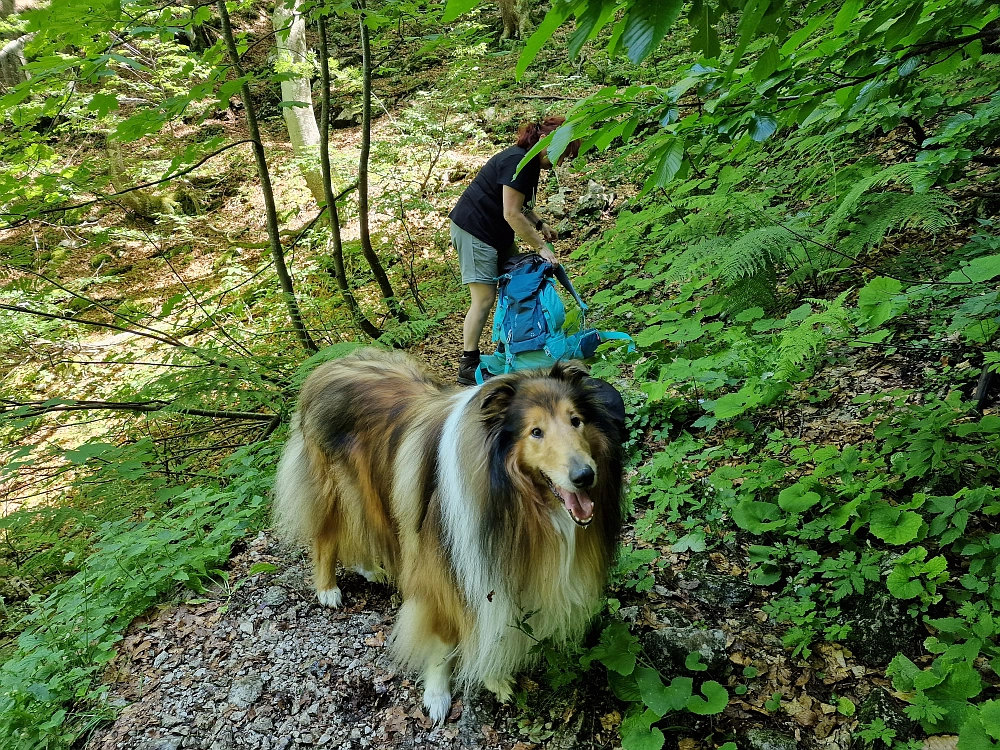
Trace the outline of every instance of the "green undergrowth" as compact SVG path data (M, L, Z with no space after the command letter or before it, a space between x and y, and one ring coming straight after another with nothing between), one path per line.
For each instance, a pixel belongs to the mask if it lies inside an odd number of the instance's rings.
M157 513L147 512L142 518L105 521L95 525L87 552L66 551L63 563L69 566L78 554L82 558L75 573L43 595L33 595L27 603L30 611L17 626L23 628L13 651L0 668L0 747L23 750L69 746L114 714L106 704L106 688L101 686L101 673L116 654L116 646L130 623L163 598L183 588L199 591L228 577L225 568L233 542L265 521L278 444L260 443L238 450L225 464L216 482L202 480L197 487L176 487L165 491L166 507ZM18 521L17 513L5 519L5 526Z

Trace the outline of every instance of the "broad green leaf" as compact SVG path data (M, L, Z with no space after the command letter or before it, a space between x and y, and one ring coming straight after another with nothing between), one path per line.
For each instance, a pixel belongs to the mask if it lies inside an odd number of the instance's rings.
M728 704L729 695L725 687L714 681L707 681L701 687L701 692L707 699L703 700L697 696L692 696L689 700L687 706L692 713L703 715L709 715L721 713Z
M96 93L92 96L88 106L88 110L97 112L98 116L102 117L106 115L111 111L118 110L119 106L118 101L116 96L110 94Z
M908 510L901 510L886 503L882 503L873 510L870 525L870 530L872 534L888 543L897 545L906 544L917 539L923 525L923 519L919 514Z
M635 730L622 737L622 746L623 750L661 750L665 742L665 738L661 730L657 728L653 728L646 730Z
M1000 275L1000 254L995 254L974 259L959 270L953 272L944 280L950 283L968 283L988 281Z
M924 4L923 0L919 0L911 5L885 32L884 43L885 47L891 49L901 40L910 34L910 33L916 26L921 16Z
M673 139L666 148L662 150L660 158L655 175L655 183L657 187L664 187L674 178L680 169L683 161L685 151L683 142L679 139Z
M638 64L654 50L678 16L683 6L683 0L634 0L627 11L622 39L627 55L634 64Z
M706 671L709 667L702 662L702 656L700 652L694 651L696 652L689 653L685 660L685 668L691 671Z
M678 711L683 709L691 695L692 689L692 678L678 677L673 679L668 687L663 684L661 676L657 670L644 667L636 667L634 674L644 704L652 711L661 717L672 711Z
M783 527L786 522L781 516L778 506L771 503L746 500L742 500L733 510L731 514L733 520L740 528L753 533L760 533Z
M900 293L902 286L900 281L886 277L875 277L859 292L858 301L858 307L869 328L877 328L898 313L895 309L896 305L894 298Z
M568 7L560 3L554 3L539 26L527 41L515 67L515 77L519 81L526 70L546 42L568 17Z
M749 131L752 139L758 142L762 142L772 135L778 129L778 122L776 118L771 115L765 114L755 114L752 118Z
M609 669L623 675L630 675L635 668L637 655L640 649L638 642L624 623L614 622L605 628L601 635L599 644L591 650L592 657L598 659Z
M843 4L835 17L833 31L838 35L844 32L852 24L863 4L863 0L847 0Z
M616 7L614 3L609 3L604 0L587 0L587 6L583 13L576 16L576 28L569 38L567 46L571 59L575 59L583 45L601 28L608 22Z
M441 20L445 23L449 23L453 21L463 14L477 7L483 0L448 0L444 14Z
M993 739L1000 739L1000 702L994 700L990 700L983 703L978 706L983 728Z
M754 81L758 83L767 79L776 69L780 62L780 55L776 44L772 41L759 58L752 71L751 76Z
M821 499L820 495L814 491L810 491L807 486L799 482L781 491L778 497L778 505L787 512L794 513L801 513L818 503Z

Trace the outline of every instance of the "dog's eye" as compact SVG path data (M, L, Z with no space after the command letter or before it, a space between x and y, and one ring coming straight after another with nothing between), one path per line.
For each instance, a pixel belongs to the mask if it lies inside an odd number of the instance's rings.
M532 429L530 433L532 437L537 438L542 438L544 434L542 430L536 427Z
M577 416L573 416L570 421L573 428L579 428L583 424L581 419Z

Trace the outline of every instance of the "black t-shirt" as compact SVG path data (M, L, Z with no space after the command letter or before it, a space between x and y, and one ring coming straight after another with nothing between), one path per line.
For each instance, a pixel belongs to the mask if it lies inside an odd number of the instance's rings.
M461 228L495 248L501 253L507 251L515 241L515 232L503 216L503 186L508 185L526 196L525 205L531 205L535 199L540 173L540 161L537 156L528 163L515 178L513 173L528 150L514 145L491 158L464 192L450 215L451 220Z

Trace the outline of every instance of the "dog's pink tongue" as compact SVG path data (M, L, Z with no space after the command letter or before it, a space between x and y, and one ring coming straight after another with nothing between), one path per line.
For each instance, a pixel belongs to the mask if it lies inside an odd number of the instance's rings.
M574 493L561 488L556 488L566 508L578 519L582 521L586 521L592 517L594 508L593 502L586 493Z

